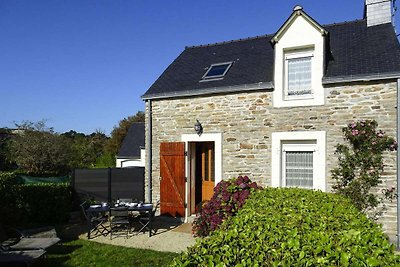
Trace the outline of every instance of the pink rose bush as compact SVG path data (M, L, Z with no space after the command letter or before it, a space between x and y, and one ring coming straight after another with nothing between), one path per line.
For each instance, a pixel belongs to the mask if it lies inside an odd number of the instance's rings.
M349 144L337 144L336 151L339 161L339 166L332 170L332 178L337 181L333 187L336 192L350 198L358 209L367 213L374 210L382 203L384 199L392 200L396 191L391 188L383 191L383 197L376 196L371 190L382 183L381 176L384 168L383 155L384 151L397 151L398 145L394 138L388 136L383 130L377 130L378 125L376 121L372 120L361 120L352 122L342 129L345 139Z

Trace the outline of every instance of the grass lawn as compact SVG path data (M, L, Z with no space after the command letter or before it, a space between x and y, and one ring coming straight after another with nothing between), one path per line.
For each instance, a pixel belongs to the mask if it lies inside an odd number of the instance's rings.
M130 248L97 243L85 240L72 240L74 241L65 242L60 246L56 246L48 250L48 257L41 260L32 266L114 266L165 266L178 254L169 252L161 252L150 250Z

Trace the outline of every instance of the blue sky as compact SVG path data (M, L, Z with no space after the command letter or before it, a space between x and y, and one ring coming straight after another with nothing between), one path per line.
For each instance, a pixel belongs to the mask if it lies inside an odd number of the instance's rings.
M302 5L307 13L321 24L326 24L361 19L363 15L363 0L337 0L333 1L315 0L281 0L269 1L263 0L241 1L234 0L202 1L155 0L151 1L137 0L47 0L0 0L0 127L14 128L14 122L47 120L47 125L61 133L72 129L79 132L89 133L100 130L109 135L114 126L122 119L144 109L144 103L140 98L164 70L187 46L218 42L272 33L278 30L291 13L296 4Z

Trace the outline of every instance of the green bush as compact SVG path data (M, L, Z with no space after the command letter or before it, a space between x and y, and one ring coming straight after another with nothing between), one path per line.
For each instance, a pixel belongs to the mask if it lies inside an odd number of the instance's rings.
M71 189L70 185L66 183L52 184L48 183L28 184L21 184L21 180L18 176L18 174L12 173L0 172L0 222L11 226L43 224L53 224L63 222L67 220L70 212L72 203L71 198Z
M24 211L23 222L25 223L52 224L64 222L67 220L72 207L72 194L70 185L65 183L57 184L48 184L43 183L39 184L30 184L18 185L16 189L19 198L18 205Z
M380 227L371 221L351 204L350 200L339 195L300 189L288 188L267 188L253 193L236 215L223 223L219 229L211 233L209 237L201 239L193 246L173 261L172 266L383 266L399 266L400 262L399 257L394 255L394 246L390 244Z
M0 204L1 202L0 209L0 222L6 224L11 224L20 220L20 214L19 209L16 203L16 195L15 186L19 183L18 178L16 174L11 172L0 172Z

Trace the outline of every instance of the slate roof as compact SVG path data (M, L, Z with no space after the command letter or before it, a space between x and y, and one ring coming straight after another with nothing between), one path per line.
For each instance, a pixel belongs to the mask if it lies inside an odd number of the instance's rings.
M141 154L140 155L141 149L142 148L144 148L145 144L145 126L144 122L135 122L137 123L133 123L129 129L127 134L122 143L121 147L117 156L119 158L140 158Z
M347 23L325 26L329 32L330 46L332 53L332 58L328 59L327 67L325 77L329 78L341 76L353 76L368 75L400 72L400 50L399 43L391 23L368 27L365 20L361 20Z
M198 94L227 91L234 91L235 87L245 85L252 88L262 84L264 88L273 88L274 61L274 49L270 41L274 34L208 45L188 47L173 61L142 97L144 99L194 95ZM360 77L387 74L392 74L398 77L400 73L400 47L392 25L390 23L371 27L366 27L366 19L336 24L322 25L328 32L328 48L332 52L327 54L326 70L323 82L327 83ZM199 82L209 66L214 63L235 62L222 80L215 81Z

